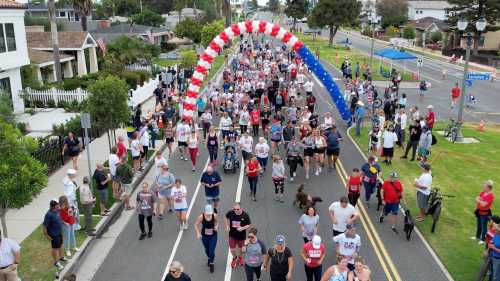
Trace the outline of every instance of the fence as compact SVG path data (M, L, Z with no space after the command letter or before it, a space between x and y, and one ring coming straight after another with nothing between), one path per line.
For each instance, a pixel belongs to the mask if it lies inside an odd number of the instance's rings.
M129 70L140 71L146 71L151 73L152 72L152 68L151 65L145 65L139 64L135 63L137 64L126 65L125 68Z
M44 104L48 104L52 102L56 104L63 102L71 102L76 101L81 102L87 98L89 94L86 90L83 90L79 88L72 91L68 91L62 90L56 88L52 88L47 90L34 90L30 88L25 88L25 99L32 102L40 102Z

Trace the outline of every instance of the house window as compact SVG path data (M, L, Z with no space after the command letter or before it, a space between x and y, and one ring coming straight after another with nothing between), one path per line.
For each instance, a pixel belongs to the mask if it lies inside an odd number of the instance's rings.
M0 79L0 94L7 94L10 98L11 92L11 90L10 79L11 78L8 77Z
M16 51L16 44L14 27L13 23L6 23L5 26L5 30L7 45L7 49L9 52Z
M66 12L64 11L59 11L59 16L57 17L64 18L66 17Z
M3 26L3 24L0 24L0 53L3 53L7 51L6 47L4 31Z

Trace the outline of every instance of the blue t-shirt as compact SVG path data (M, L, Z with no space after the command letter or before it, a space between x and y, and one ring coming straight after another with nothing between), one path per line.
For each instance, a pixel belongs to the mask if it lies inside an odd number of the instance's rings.
M369 178L372 183L373 183L376 181L377 175L381 170L380 164L376 163L373 165L368 164L370 163L365 163L361 168L361 169L365 175ZM370 171L370 167L373 166L377 171L376 173L372 173L372 171Z
M204 185L211 185L216 184L222 181L220 176L218 172L214 170L210 176L207 172L204 172L201 178L201 183ZM214 197L219 196L219 186L215 187L211 187L209 188L205 187L205 195L210 197Z
M497 248L500 248L500 235L496 233L492 240L493 245ZM491 256L495 258L500 258L500 253L497 252L493 250L491 252Z
M49 210L46 214L44 219L43 224L46 228L49 235L50 236L57 236L62 234L62 224L63 224L59 211L53 211Z

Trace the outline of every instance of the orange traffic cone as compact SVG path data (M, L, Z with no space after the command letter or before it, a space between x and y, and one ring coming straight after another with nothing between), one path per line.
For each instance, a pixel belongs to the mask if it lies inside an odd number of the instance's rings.
M485 124L484 120L481 120L478 125L477 130L480 132L484 132L485 130Z

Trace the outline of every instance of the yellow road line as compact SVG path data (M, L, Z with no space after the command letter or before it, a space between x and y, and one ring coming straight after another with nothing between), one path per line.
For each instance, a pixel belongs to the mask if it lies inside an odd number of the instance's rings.
M362 201L358 201L359 208L361 215L365 217L368 228L365 228L373 232L373 236L386 260L394 276L396 281L400 281L402 280L396 267L393 261L380 237L367 213ZM341 171L341 176L344 180L343 181L345 185L345 179L347 179L348 175L340 159L339 158L337 162L337 166Z
M371 233L371 232L368 225L365 220L365 219L362 214L360 217L361 222L363 226L366 230L366 233L370 242L372 245L375 253L380 263L382 268L386 275L388 281L394 281L394 280L381 253L375 240ZM336 169L342 182L344 186L348 186L346 180L339 169L339 165L336 165Z

